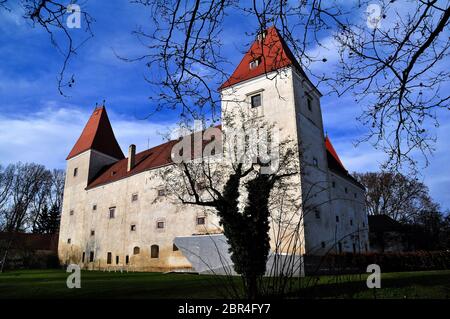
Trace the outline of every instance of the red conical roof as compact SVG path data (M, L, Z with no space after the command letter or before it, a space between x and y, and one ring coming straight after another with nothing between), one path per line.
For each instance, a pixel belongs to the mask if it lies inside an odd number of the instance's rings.
M102 153L113 157L117 159L123 159L124 155L114 135L105 107L102 106L95 109L82 132L79 138L66 159L67 160L90 149L93 149Z
M328 136L326 136L325 141L325 145L326 149L333 157L341 167L345 170L346 170L343 164L333 146Z
M219 89L223 89L243 81L263 75L276 70L282 68L292 65L296 67L302 74L304 74L297 60L275 27L269 27L265 33L265 37L261 40L256 40L253 44L231 76ZM260 59L259 65L251 69L250 66L250 62Z

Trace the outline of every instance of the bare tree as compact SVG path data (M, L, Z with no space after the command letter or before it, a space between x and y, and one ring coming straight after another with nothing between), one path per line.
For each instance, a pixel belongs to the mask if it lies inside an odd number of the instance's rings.
M369 173L354 173L357 180L365 186L367 190L366 195L366 205L369 215L387 215L396 220L406 222L416 222L420 217L423 212L434 211L438 210L437 204L433 202L429 194L428 188L416 178L410 178L399 173L391 172L373 172Z

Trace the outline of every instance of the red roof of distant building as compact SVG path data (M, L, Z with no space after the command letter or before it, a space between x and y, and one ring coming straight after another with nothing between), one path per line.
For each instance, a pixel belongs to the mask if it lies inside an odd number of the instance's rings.
M333 146L328 136L326 136L325 141L325 145L326 149L333 157L342 168L346 171L346 170L343 164Z
M257 39L253 44L231 76L219 89L223 89L246 80L257 77L282 68L293 65L303 74L301 67L293 54L275 27L271 27L266 30L265 38L264 36L262 40ZM249 63L258 59L260 59L259 65L251 69Z
M102 106L95 109L85 127L82 133L66 159L67 160L88 150L93 149L102 153L113 157L117 159L123 159L124 155L114 135L106 110L104 106Z

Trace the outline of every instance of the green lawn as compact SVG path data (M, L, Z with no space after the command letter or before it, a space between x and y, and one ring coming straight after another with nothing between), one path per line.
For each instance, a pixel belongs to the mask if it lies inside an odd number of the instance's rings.
M81 277L81 289L67 289L66 284L67 273L61 270L26 270L7 272L0 275L0 299L11 298L220 298L224 297L223 290L219 288L220 281L218 277L183 274L137 273L124 273L89 271L83 271ZM381 288L375 291L377 298L450 298L450 270L444 271L411 272L399 273L387 273L382 275ZM301 295L310 297L327 298L374 298L374 290L367 289L365 282L367 275L344 276L323 276L318 278L318 283L315 287L302 290Z

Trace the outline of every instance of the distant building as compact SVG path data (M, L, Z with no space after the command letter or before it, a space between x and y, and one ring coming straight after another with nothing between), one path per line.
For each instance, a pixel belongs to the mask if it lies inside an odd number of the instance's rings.
M368 215L369 228L370 232L369 231L370 250L374 252L402 252L406 250L405 237L404 227L397 221L396 221L387 215Z
M164 188L151 172L172 163L170 157L171 149L178 141L170 141L136 154L135 146L131 145L126 159L115 137L104 106L95 109L81 135L68 156L59 245L59 258L62 263L77 263L88 269L125 268L148 271L187 270L192 269L192 264L174 243L175 238L222 232L215 215L205 213L200 208L173 203L167 200ZM301 237L301 254L322 255L330 251L343 252L360 252L368 250L368 226L364 201L364 188L348 173L332 145L330 139L324 135L320 102L321 94L309 80L276 29L270 28L254 42L230 78L221 86L222 106L222 116L237 109L244 110L253 116L263 118L283 129L284 137L292 137L302 144L303 150L304 172L299 179L299 193L304 199L312 194L311 202L317 206L313 214L303 214L302 228L297 235Z

